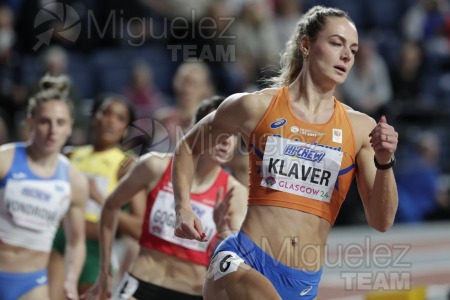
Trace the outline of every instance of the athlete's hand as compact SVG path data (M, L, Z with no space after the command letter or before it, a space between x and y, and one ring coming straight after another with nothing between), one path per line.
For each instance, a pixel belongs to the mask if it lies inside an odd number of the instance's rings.
M200 241L206 242L207 240L206 234L204 232L200 220L191 208L181 208L176 211L175 236L182 238L189 239L194 239Z
M110 286L109 284L110 280L108 279L104 280L99 277L98 281L92 286L81 296L81 300L106 300L111 298Z
M79 299L78 294L77 283L74 281L66 280L64 283L64 292L66 296L67 299L72 300L77 300Z
M229 213L231 204L231 200L233 196L234 187L231 188L225 195L223 198L223 189L221 186L218 191L216 196L216 200L214 208L213 217L218 233L230 230L230 223L231 219Z
M398 140L398 134L392 126L388 124L384 115L383 115L376 126L369 135L371 144L375 152L375 156L378 163L382 164L386 164L390 162L397 148Z

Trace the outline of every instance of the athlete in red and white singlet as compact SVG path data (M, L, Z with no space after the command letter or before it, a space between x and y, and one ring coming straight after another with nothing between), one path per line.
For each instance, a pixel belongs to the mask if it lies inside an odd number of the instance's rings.
M111 245L115 232L113 224L117 221L116 215L119 208L137 193L143 190L147 193L147 203L140 241L141 250L133 266L114 292L113 299L146 299L187 300L202 299L202 288L210 256L216 245L216 238L219 233L223 237L231 230L238 230L245 215L247 202L247 189L234 178L222 169L221 164L228 162L232 157L238 139L234 136L227 139L203 155L197 167L192 196L192 209L197 212L204 225L206 242L178 238L174 235L175 221L175 201L171 182L172 154L152 153L143 156L130 173L126 175L106 201L101 218L101 236L102 246L100 275L95 286L87 292L86 299L104 299L110 289L108 281L108 269ZM205 100L199 110L197 119L215 109L224 99L212 101Z

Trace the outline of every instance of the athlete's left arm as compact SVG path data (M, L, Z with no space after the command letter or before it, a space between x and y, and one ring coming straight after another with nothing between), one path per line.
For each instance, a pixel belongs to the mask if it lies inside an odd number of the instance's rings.
M230 228L232 232L236 232L236 231L240 230L243 221L245 217L247 211L248 195L248 191L246 187L235 178L231 176L231 182L230 184L233 188L233 195L231 200L230 209Z
M77 289L79 277L85 261L86 252L85 225L84 214L86 202L89 194L89 187L87 179L82 173L71 166L70 175L72 194L72 198L71 205L63 221L66 238L65 263L66 276L64 286L65 292L69 300L70 299L78 299Z
M393 224L398 205L398 194L393 169L392 167L385 170L377 169L374 162L374 156L379 164L388 164L394 158L394 154L397 148L398 138L398 134L392 126L387 123L384 115L379 121L377 125L373 119L362 114L358 116L360 126L354 126L357 141L361 139L361 147L357 154L357 180L359 192L363 202L366 216L369 225L379 231L384 232L388 230Z
M230 234L239 231L247 211L247 207L248 191L239 181L232 176L229 176L228 183L228 189L224 197L222 197L222 191L219 191L218 196L214 210L214 219L217 229L219 237L219 241L224 239Z
M139 240L141 233L141 229L144 217L146 206L146 202L147 190L142 190L134 195L131 199L130 203L129 212L124 211L120 211L119 214L118 228L121 232L126 234L132 237L137 240ZM136 164L137 158L133 156L127 156L122 162L117 175L118 181L129 172Z

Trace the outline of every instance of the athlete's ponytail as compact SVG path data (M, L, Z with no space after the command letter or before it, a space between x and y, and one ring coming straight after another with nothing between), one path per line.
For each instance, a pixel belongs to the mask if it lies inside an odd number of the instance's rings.
M40 91L49 90L53 89L59 92L63 95L68 95L70 90L70 86L71 84L70 80L66 75L52 76L48 74L46 74L46 75L42 77L39 83L39 85Z
M72 119L74 111L73 105L68 96L70 89L70 81L68 77L64 75L56 76L52 76L47 74L42 77L39 83L39 91L35 95L30 98L27 111L28 115L32 117L35 116L37 110L40 104L51 100L60 101L66 103L70 111Z

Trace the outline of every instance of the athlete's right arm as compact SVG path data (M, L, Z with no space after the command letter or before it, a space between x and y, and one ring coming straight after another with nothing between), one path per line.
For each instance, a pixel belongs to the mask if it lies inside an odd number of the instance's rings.
M251 124L254 119L252 108L255 105L254 96L249 96L245 94L235 94L226 99L219 107L216 111L211 113L195 125L178 143L175 150L172 172L172 180L174 191L176 219L175 235L181 238L194 239L201 241L205 241L205 236L199 219L192 210L190 202L190 192L198 157L208 149L220 143L231 135L239 133L248 137L253 128Z
M124 233L132 237L137 240L139 240L141 233L142 221L143 221L146 205L146 198L147 194L145 189L143 189L136 194L129 200L130 206L129 212L120 211L118 224L118 228L122 234ZM118 180L119 180L128 173L133 167L136 163L137 159L133 156L127 156L122 162L118 174Z
M70 178L72 197L71 204L63 220L64 231L66 238L65 255L64 253L65 273L64 290L68 299L78 299L77 283L84 265L86 254L85 222L84 218L86 202L88 198L88 184L87 179L84 174L74 167L70 165Z
M112 193L106 198L102 211L100 221L100 237L99 241L100 249L100 272L98 276L97 281L84 295L84 299L90 300L105 299L109 298L110 288L109 284L110 276L110 264L112 244L116 233L119 217L120 209L123 205L128 204L135 195L143 190L145 190L149 187L155 186L155 182L159 181L165 169L161 161L166 159L149 154L142 157L138 163L125 175L121 179L119 183Z

